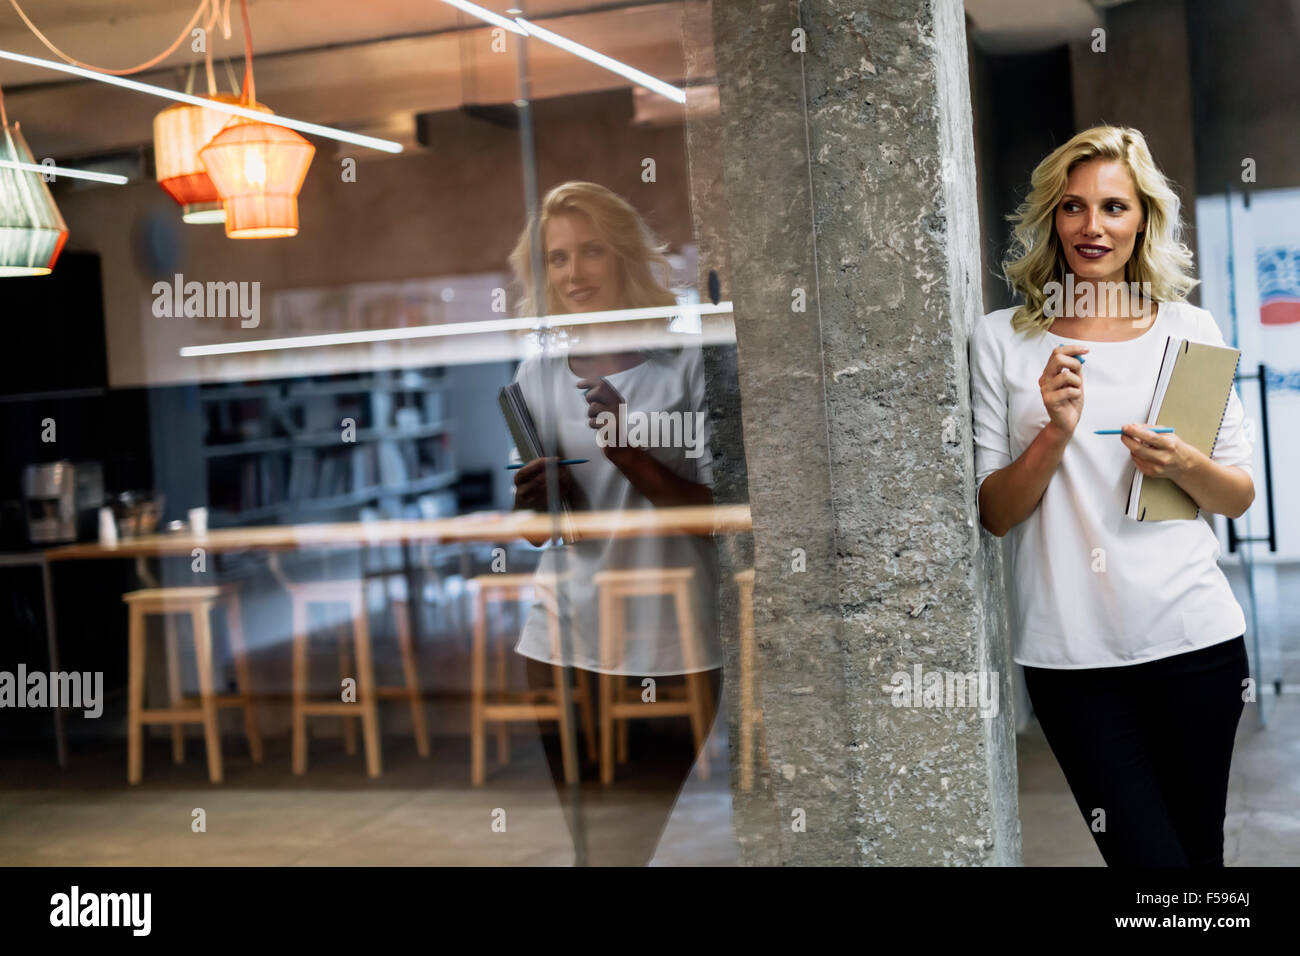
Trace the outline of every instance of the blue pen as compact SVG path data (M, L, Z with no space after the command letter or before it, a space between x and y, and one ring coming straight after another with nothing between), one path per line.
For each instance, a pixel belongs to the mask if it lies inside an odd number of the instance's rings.
M1100 435L1118 435L1123 434L1122 429L1104 429L1102 430L1097 430L1093 433ZM1174 428L1170 427L1152 427L1147 430L1156 433L1170 433L1174 432Z
M590 462L589 459L563 459L556 463L559 465L570 465ZM516 463L506 466L506 470L516 470L522 468L527 463Z
M1078 359L1081 364L1085 364L1086 360L1084 356L1080 355L1077 355L1072 357L1074 357ZM1059 343L1057 347L1062 347L1066 345L1066 343Z

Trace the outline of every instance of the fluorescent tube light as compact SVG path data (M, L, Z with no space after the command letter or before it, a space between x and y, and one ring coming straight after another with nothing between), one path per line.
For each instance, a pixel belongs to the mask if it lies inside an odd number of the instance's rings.
M526 31L508 18L494 12L467 0L442 0L447 4L486 21L520 35L526 35Z
M6 160L0 160L0 167L64 177L120 185L130 182L126 176L60 167L46 164L36 164Z
M530 35L556 46L626 78L671 100L683 105L686 100L685 91L608 56L537 25L521 17L516 17L516 22L522 26Z
M434 337L508 331L540 330L600 323L665 318L694 314L700 315L727 314L732 312L732 302L724 301L715 305L690 303L668 306L642 308L477 321L402 328L365 330L183 347L178 352L183 358L300 348L371 343Z
M532 36L565 50L628 79L679 104L685 104L686 96L684 91L648 74L518 16L511 20L466 0L441 0L445 3L478 17L491 24L509 29L516 33Z
M310 133L321 137L390 153L401 153L403 146L397 142L345 131L202 97L171 90L122 77L98 72L67 64L3 50L0 50L0 59L53 70L160 97L295 130L301 133Z

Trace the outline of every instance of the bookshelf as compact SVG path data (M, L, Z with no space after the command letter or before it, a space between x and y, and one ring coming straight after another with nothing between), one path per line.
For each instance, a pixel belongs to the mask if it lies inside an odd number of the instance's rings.
M451 440L449 390L443 368L424 368L343 374L252 383L202 385L198 399L204 431L201 454L204 461L211 523L214 527L356 519L364 508L386 517L428 517L456 513L453 487L459 478Z

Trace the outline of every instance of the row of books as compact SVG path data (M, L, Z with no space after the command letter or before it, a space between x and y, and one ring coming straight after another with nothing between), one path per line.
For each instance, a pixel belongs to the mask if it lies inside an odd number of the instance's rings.
M275 505L287 501L300 503L358 493L380 488L389 488L399 491L410 483L451 469L450 446L443 435L425 439L397 441L387 440L335 448L299 448L288 454L265 454L240 461L239 480L239 510Z

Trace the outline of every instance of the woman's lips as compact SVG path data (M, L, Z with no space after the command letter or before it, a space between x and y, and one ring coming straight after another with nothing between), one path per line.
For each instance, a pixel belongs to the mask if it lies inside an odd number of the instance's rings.
M1076 245L1075 249L1083 258L1090 259L1098 259L1108 254L1111 250L1105 247L1086 245Z
M594 288L584 288L568 293L568 297L574 301L585 302L594 296L597 290Z

